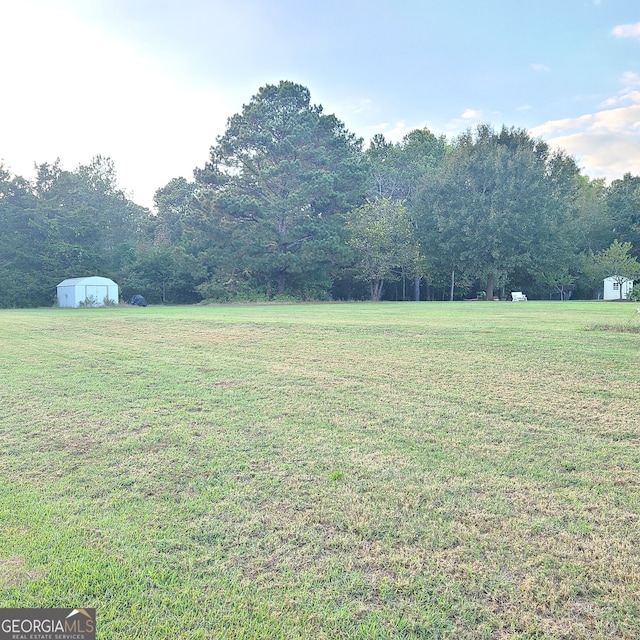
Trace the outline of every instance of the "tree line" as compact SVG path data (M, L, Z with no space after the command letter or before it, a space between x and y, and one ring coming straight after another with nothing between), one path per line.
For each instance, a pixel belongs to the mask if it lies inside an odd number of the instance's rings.
M485 123L450 140L424 129L414 130L396 144L377 134L367 147L336 118L312 103L308 88L285 81L260 88L240 113L231 117L203 167L195 168L192 181L178 176L154 194L155 212L136 205L118 185L113 161L100 156L70 172L57 161L37 166L33 181L12 175L0 164L0 307L47 306L53 304L56 283L68 277L103 274L119 283L125 299L138 292L154 303L193 303L205 300L224 302L258 300L432 300L506 297L510 289L525 290L530 298L594 297L605 275L640 276L640 177L629 174L610 183L583 175L572 157L519 129L504 126L498 131Z

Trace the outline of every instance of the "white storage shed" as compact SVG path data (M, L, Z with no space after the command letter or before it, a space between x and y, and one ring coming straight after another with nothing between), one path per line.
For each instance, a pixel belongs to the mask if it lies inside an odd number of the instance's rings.
M83 303L89 306L104 306L107 302L110 304L118 304L119 296L118 286L113 280L98 276L66 279L57 285L57 298L59 307L78 307Z
M604 283L603 300L612 300L627 299L628 296L633 288L633 281L628 279L617 276L612 276L604 279ZM620 294L622 289L622 297Z

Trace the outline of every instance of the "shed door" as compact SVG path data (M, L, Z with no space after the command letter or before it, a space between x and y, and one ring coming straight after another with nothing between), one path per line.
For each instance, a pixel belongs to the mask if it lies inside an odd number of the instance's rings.
M71 286L58 287L58 303L60 307L76 307L75 294L75 288Z
M87 285L85 288L85 298L87 299L91 298L96 301L97 305L102 305L104 303L104 299L108 296L108 287L105 285Z

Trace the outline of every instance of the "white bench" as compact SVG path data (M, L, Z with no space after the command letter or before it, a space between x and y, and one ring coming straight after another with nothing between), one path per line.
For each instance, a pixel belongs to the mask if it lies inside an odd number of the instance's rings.
M515 291L511 292L512 301L516 302L523 301L528 301L527 296L520 291Z

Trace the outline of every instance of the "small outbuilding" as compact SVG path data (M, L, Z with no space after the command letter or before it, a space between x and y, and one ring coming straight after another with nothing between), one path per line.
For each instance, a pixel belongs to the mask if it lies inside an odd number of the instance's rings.
M634 282L626 278L619 276L611 276L604 279L603 300L625 300L632 291Z
M96 276L66 279L57 285L57 299L59 307L99 306L103 306L107 304L118 304L119 296L119 292L118 285L112 280L104 277Z

